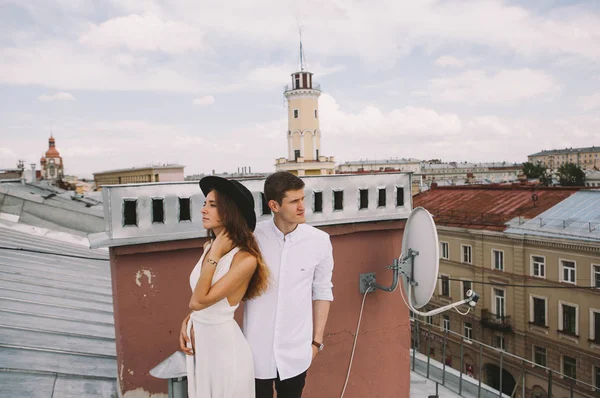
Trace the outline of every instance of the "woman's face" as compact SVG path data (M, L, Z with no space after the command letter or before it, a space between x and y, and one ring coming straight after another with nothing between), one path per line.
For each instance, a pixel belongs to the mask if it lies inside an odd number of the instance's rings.
M217 204L217 197L214 190L209 192L206 198L204 205L201 210L202 216L203 227L206 229L213 229L223 226L221 219L218 213Z

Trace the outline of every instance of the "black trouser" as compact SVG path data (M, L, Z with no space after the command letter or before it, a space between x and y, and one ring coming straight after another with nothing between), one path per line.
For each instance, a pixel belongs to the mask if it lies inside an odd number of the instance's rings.
M305 382L307 372L306 371L292 378L281 381L278 374L276 379L255 379L256 398L273 398L273 384L274 382L277 393L277 398L301 398Z

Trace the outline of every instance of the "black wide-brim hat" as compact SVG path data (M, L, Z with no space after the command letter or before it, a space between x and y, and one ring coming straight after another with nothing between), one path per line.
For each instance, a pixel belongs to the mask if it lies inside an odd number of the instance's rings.
M241 211L250 230L254 231L256 224L255 204L253 195L251 193L243 184L235 180L229 180L221 177L213 176L208 176L201 179L199 183L201 189L205 196L214 189L227 195L233 200Z

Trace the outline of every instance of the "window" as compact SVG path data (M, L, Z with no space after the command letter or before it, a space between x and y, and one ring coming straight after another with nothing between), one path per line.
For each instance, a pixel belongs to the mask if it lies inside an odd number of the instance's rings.
M472 323L468 322L464 322L464 336L468 342L469 341L472 339Z
M545 278L545 258L541 256L532 256L531 261L531 275L535 277L538 277Z
M576 282L576 275L575 262L573 261L564 260L560 260L561 268L561 282L565 282L575 284Z
M298 109L295 109L293 110L294 118L298 119L296 118L299 118L299 111Z
M575 336L577 336L578 332L577 321L577 307L573 305L566 304L559 301L559 321L560 331L563 333Z
M400 207L404 206L404 188L402 187L396 187L396 207Z
M596 288L600 288L600 265L598 265L592 264L592 283Z
M341 190L335 190L337 191L333 191L334 201L334 211L337 210L343 210L343 191Z
M600 367L598 366L594 366L594 376L595 386L599 391L600 389Z
M178 198L179 209L179 213L178 217L180 222L183 221L191 221L190 199L191 198Z
M443 315L443 329L445 332L449 332L450 330L450 319L448 315Z
M495 335L494 338L494 346L502 350L505 350L505 339L504 337L499 335Z
M492 250L493 264L493 269L503 271L504 269L504 252L499 250Z
M123 226L133 225L137 226L137 200L133 199L125 199L123 205L124 212L123 213Z
M547 326L546 321L546 312L547 308L546 305L547 303L545 298L531 297L532 312L532 316L530 320L534 325L540 326Z
M591 330L590 331L590 340L597 344L600 344L600 311L590 309L590 316L591 320L590 325Z
M465 263L471 264L472 262L472 247L468 245L463 245L462 248L462 262Z
M533 345L534 352L533 359L534 363L541 366L546 367L546 358L547 354L546 352L546 348Z
M505 291L501 289L495 289L494 287L493 292L494 302L495 308L494 310L496 315L499 319L503 319L505 315Z
M378 189L378 207L385 207L386 205L386 189L384 188L380 188L382 189Z
M431 316L427 316L426 318L426 322L428 325L432 325L433 323L433 317Z
M323 208L322 204L323 200L322 192L318 191L314 191L314 200L313 213L322 213L323 209Z
M450 297L450 284L449 277L447 276L442 275L441 278L441 295L446 297Z
M164 223L164 199L160 198L152 198L152 223Z
M472 282L470 281L462 281L463 299L467 298L467 292L472 289Z
M271 210L269 206L268 205L268 201L266 200L266 196L262 191L261 193L261 199L262 215L267 215L271 214Z
M367 209L368 207L368 189L359 189L359 209Z
M565 355L562 356L563 362L563 370L562 372L564 375L574 379L576 379L576 359Z
M297 160L300 156L300 150L294 150L294 160L297 161Z
M441 256L442 259L449 259L449 246L448 242L440 242L440 246Z
M314 114L315 114L315 118L318 118L318 110L315 109Z

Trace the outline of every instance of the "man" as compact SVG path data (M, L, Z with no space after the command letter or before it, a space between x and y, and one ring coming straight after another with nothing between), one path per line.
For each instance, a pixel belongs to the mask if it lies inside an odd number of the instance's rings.
M257 225L255 232L263 257L271 273L270 287L266 293L245 303L243 330L253 352L256 383L256 398L273 398L273 384L279 398L300 398L304 387L307 370L318 353L323 347L324 332L331 302L333 298L331 281L333 268L332 248L328 234L313 227L305 224L304 181L288 172L276 172L265 180L264 192L273 216L272 220L262 222Z

